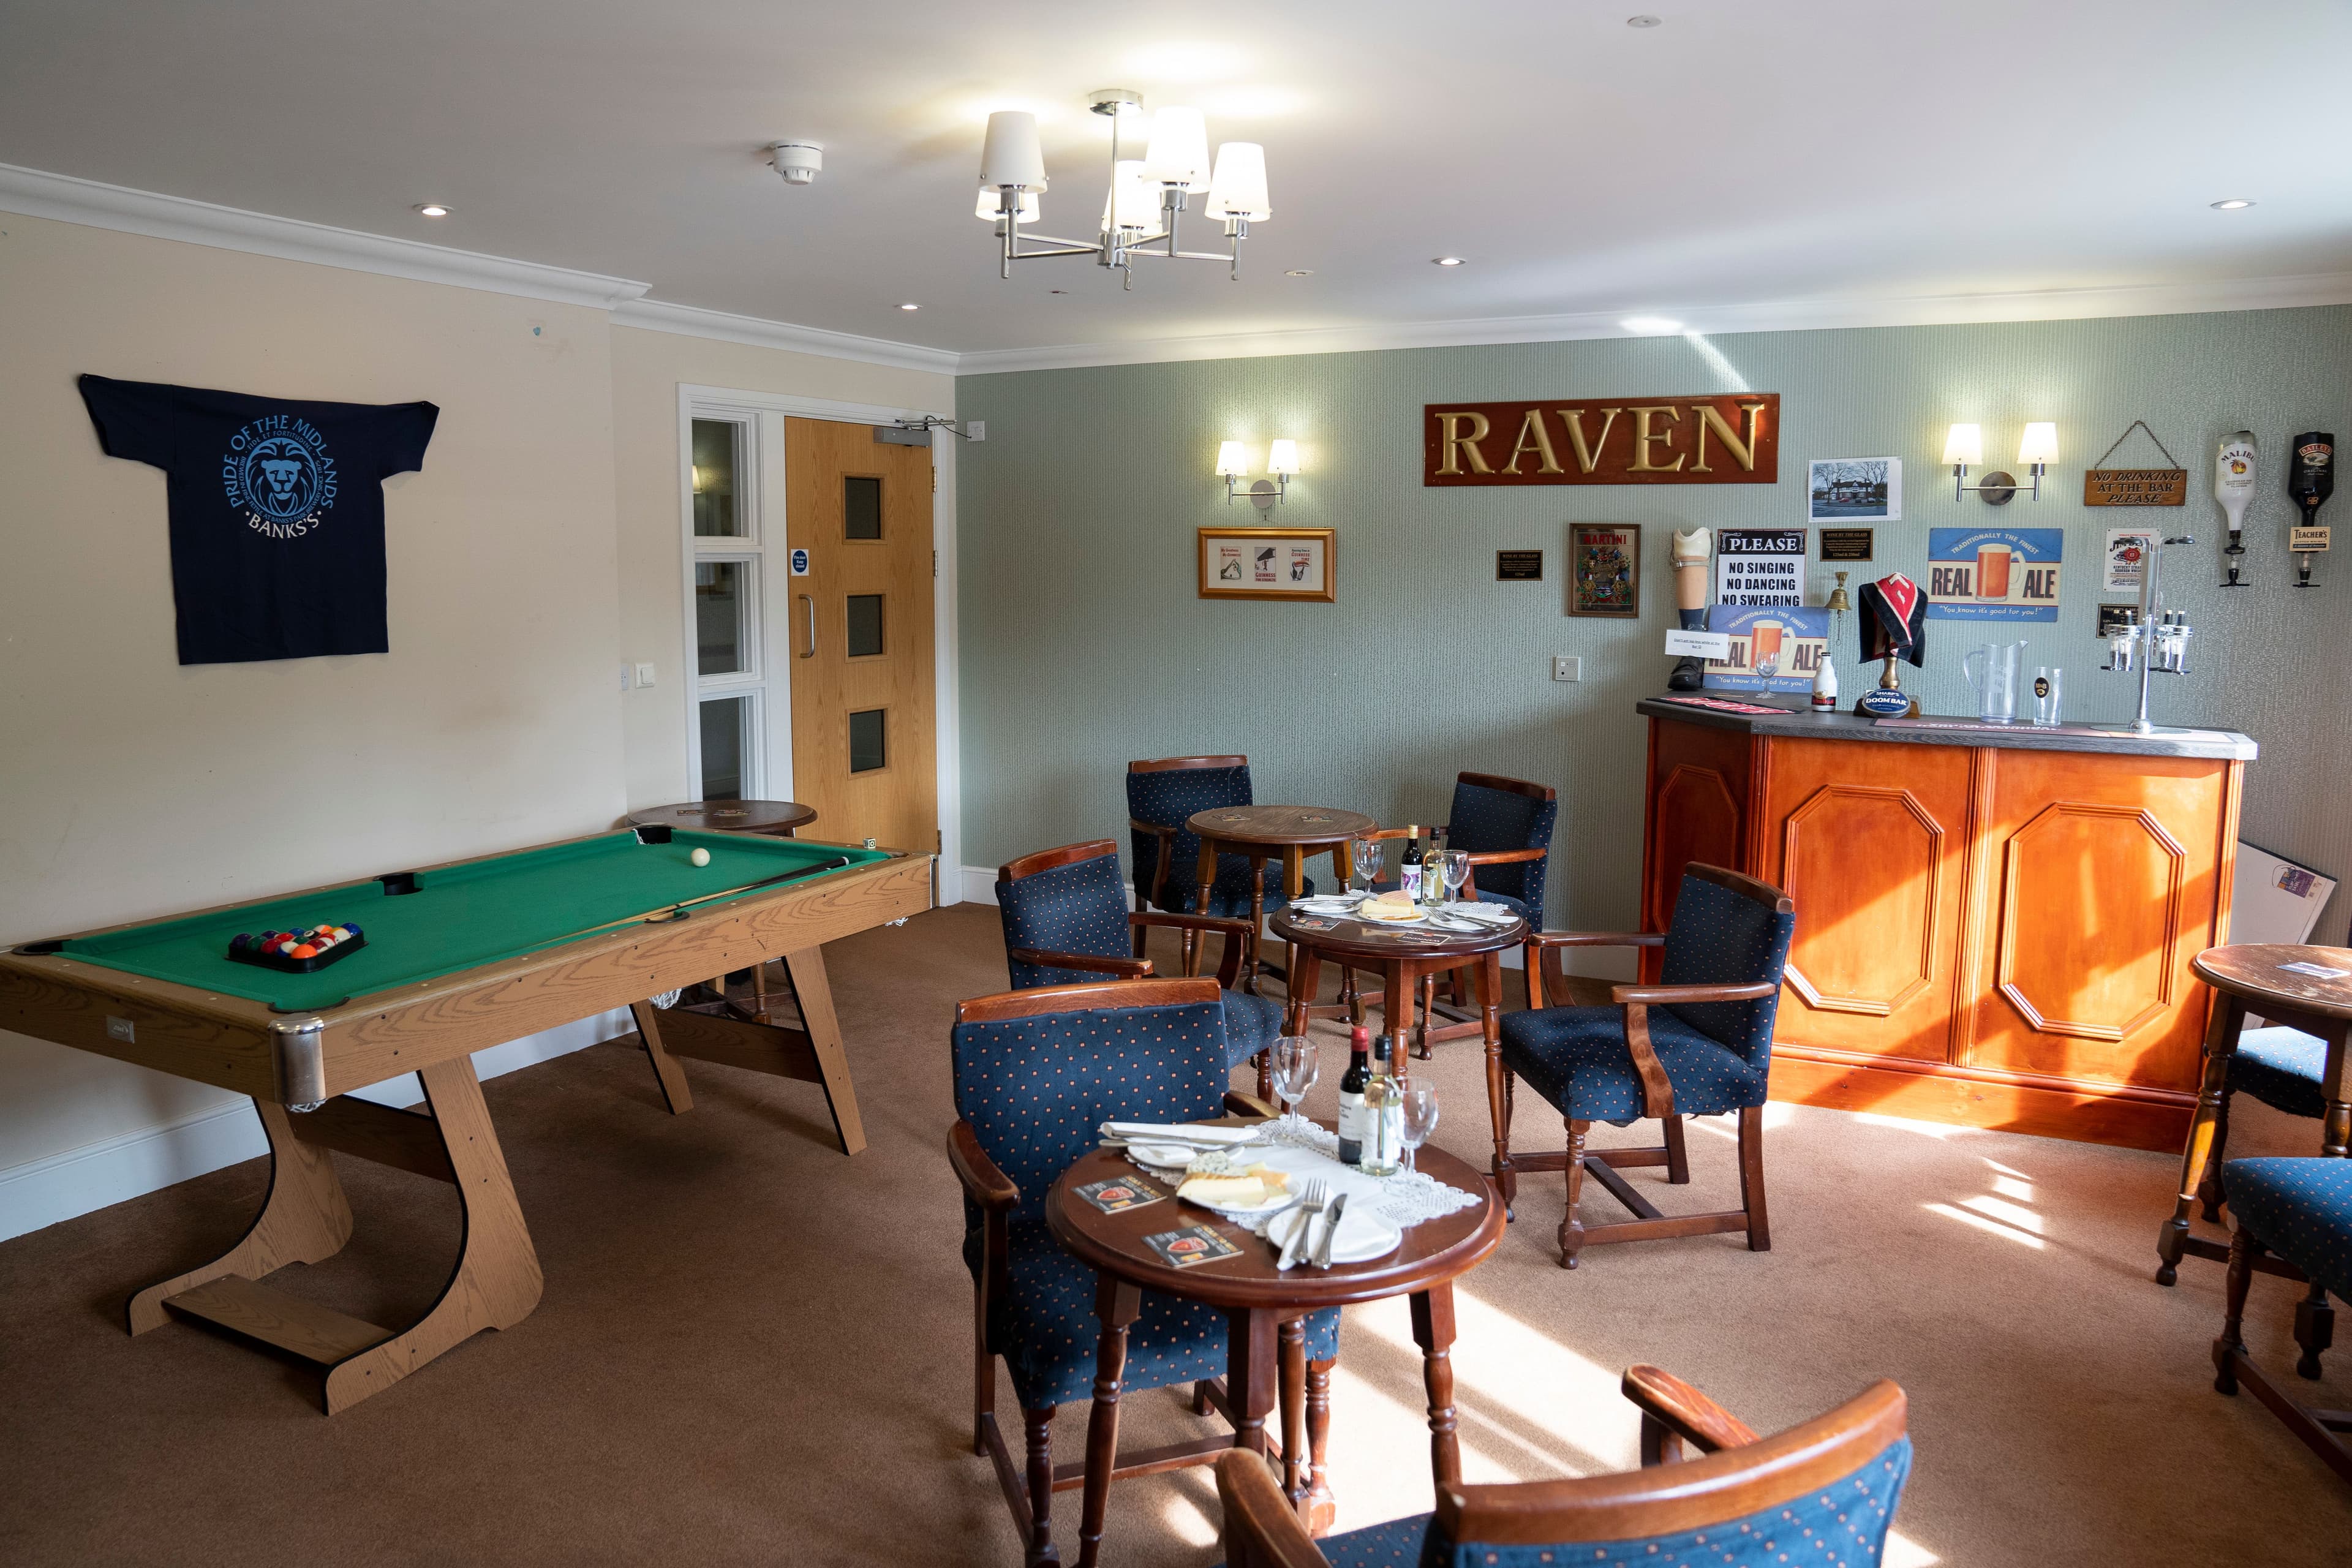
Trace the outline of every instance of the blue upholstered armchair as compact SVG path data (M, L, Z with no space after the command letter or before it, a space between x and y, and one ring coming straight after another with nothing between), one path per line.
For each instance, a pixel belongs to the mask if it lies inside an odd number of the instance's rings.
M1223 992L1229 1065L1236 1066L1265 1052L1282 1033L1283 1006L1272 998L1232 989L1250 936L1247 921L1127 910L1115 843L1105 839L1040 851L1001 867L996 889L1012 984L1014 989L1148 977L1155 973L1151 962L1140 956L1143 934L1152 926L1172 928L1195 937L1222 932L1223 942L1217 979ZM1203 942L1184 943L1184 973L1196 974Z
M2328 1043L2317 1037L2294 1028L2276 1025L2241 1032L2230 1059L2224 1089L2215 1119L2211 1148L2198 1188L2206 1220L2218 1223L2227 1194L2224 1157L2231 1098L2242 1091L2282 1113L2317 1120L2325 1116L2328 1105L2324 1085Z
M1091 1395L1102 1331L1096 1317L1097 1277L1061 1248L1045 1222L1045 1200L1055 1181L1095 1144L1098 1124L1111 1119L1171 1122L1216 1117L1228 1110L1225 1015L1214 982L1195 977L1016 991L961 1003L951 1037L957 1121L949 1132L948 1154L964 1192L964 1259L977 1291L973 1452L993 1458L1030 1563L1052 1560L1050 1509L1054 1483L1049 1424L1058 1404ZM1196 1411L1212 1404L1207 1384L1225 1373L1229 1357L1226 1315L1215 1308L1146 1292L1129 1336L1123 1384L1129 1392L1193 1382ZM1026 1473L1013 1463L993 1415L998 1357L1009 1373L1026 1433ZM1326 1380L1337 1353L1339 1314L1334 1309L1307 1318L1305 1352L1310 1380Z
M1244 755L1163 759L1130 762L1127 785L1133 847L1132 871L1138 909L1245 919L1253 909L1251 860L1238 854L1219 854L1208 910L1195 910L1200 839L1184 826L1201 810L1254 804L1249 768ZM1259 873L1264 912L1271 916L1286 903L1279 861L1265 863Z
M1217 1461L1227 1565L1231 1568L1541 1568L1575 1563L1658 1564L1663 1568L1811 1568L1878 1563L1911 1467L1906 1394L1895 1383L1882 1380L1830 1413L1764 1440L1704 1394L1654 1367L1634 1366L1622 1378L1623 1393L1643 1410L1643 1468L1635 1472L1511 1484L1466 1485L1440 1479L1435 1511L1314 1542L1289 1506L1265 1459L1236 1449ZM1680 1459L1685 1441L1704 1457Z
M2352 1414L2308 1409L2292 1400L2252 1363L2243 1342L2242 1322L2252 1275L2257 1271L2281 1273L2311 1285L2315 1292L2352 1299L2352 1159L2324 1157L2240 1159L2230 1163L2223 1174L2234 1228L2229 1261L2224 1328L2212 1344L2217 1392L2234 1395L2241 1380L2252 1385L2263 1403L2342 1479L2352 1483L2352 1450L2335 1434L2352 1431ZM2294 1334L2305 1353L2296 1370L2308 1379L2319 1377L2318 1357L2329 1332L2316 1315L2299 1310Z
M1498 1060L1490 1058L1488 1082L1495 1145L1494 1173L1507 1206L1515 1202L1517 1169L1565 1169L1568 1204L1559 1232L1562 1268L1574 1268L1583 1245L1744 1230L1752 1251L1770 1248L1760 1143L1777 1002L1795 923L1793 902L1777 888L1736 872L1695 863L1685 868L1670 931L1663 935L1541 932L1531 941L1547 948L1622 946L1664 948L1658 984L1616 985L1610 1006L1543 1006L1531 976L1529 1008L1501 1020ZM1689 1182L1682 1116L1738 1113L1742 1208L1705 1215L1665 1216L1626 1183L1618 1167L1665 1164L1670 1184ZM1562 1115L1567 1132L1566 1154L1514 1155L1507 1143L1516 1085L1520 1079ZM1587 1135L1594 1120L1626 1125L1642 1117L1662 1120L1666 1142L1659 1148L1587 1151ZM1580 1217L1583 1179L1588 1173L1638 1217L1631 1222L1587 1228Z

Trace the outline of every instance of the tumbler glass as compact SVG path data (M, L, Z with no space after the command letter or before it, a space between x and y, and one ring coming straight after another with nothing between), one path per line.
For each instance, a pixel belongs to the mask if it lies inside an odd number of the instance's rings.
M2043 726L2055 726L2061 722L2062 669L2053 667L2041 667L2035 670L2032 689L2033 700L2034 723Z

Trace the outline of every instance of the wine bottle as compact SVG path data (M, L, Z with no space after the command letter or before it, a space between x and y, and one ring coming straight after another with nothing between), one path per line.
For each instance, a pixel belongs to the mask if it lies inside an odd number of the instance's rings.
M2333 494L2333 435L2314 430L2295 437L2289 467L2288 492L2302 510L2302 521L2294 526L2289 548L2297 555L2298 587L2310 587L2311 554L2328 549L2328 531L2317 523L2318 510Z
M1366 1085L1370 1079L1370 1029L1360 1024L1352 1028L1349 1064L1339 1085L1338 1160L1345 1165L1360 1164L1362 1155L1362 1128Z
M1362 1117L1362 1147L1358 1167L1370 1175L1385 1176L1401 1170L1402 1151L1402 1090L1393 1074L1395 1037L1384 1032L1374 1041L1371 1071L1365 1087Z
M1422 900L1424 904L1434 905L1442 902L1444 896L1444 861L1448 830L1444 825L1433 828L1429 847L1423 857Z
M1409 826L1405 852L1399 868L1401 891L1407 900L1416 902L1420 900L1423 867L1419 824Z

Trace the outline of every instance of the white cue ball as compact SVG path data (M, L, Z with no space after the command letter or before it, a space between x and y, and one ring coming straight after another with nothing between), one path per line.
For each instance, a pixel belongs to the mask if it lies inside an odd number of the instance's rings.
M689 858L691 864L698 868L706 867L710 863L711 858L709 849L698 847L692 851Z

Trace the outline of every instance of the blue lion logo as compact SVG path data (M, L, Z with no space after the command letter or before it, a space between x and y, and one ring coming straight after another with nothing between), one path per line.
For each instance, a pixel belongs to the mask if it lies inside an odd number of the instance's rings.
M236 433L223 459L222 476L229 504L247 512L251 526L278 537L296 537L319 522L318 513L331 507L336 494L335 468L316 428L306 421L282 415L257 420Z

